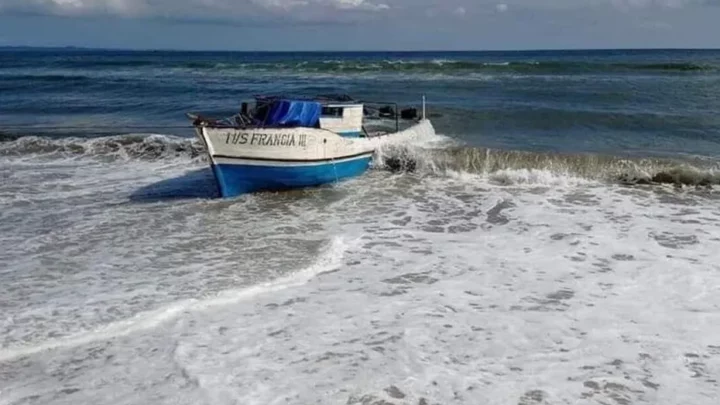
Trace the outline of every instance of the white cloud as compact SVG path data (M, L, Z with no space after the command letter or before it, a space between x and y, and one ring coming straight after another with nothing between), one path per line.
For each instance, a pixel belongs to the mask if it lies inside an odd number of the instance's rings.
M370 11L381 11L391 8L387 4L374 2L370 0L0 0L0 11L26 11L41 13L65 15L80 15L103 14L126 16L151 16L156 15L184 17L191 17L199 15L219 15L223 17L240 17L253 14L259 11L288 12L306 12L328 11L337 12Z
M712 4L712 0L608 0L610 4L619 9L627 10L653 8L676 9L708 4Z
M395 12L398 18L410 18L415 10L415 15L439 16L444 14L467 15L468 10L481 8L501 13L507 12L511 9L543 9L547 10L595 8L600 7L630 12L634 10L655 8L669 10L707 5L720 4L719 0L512 0L476 0L0 0L0 12L28 12L46 14L73 15L116 15L129 17L136 16L161 16L171 18L215 18L254 21L253 17L272 16L282 16L299 19L316 17L331 20L353 15L378 15L373 13Z
M251 0L251 2L261 7L272 8L277 8L285 10L290 10L296 7L300 7L307 6L309 3L306 1L300 1L278 0Z
M329 5L334 6L340 9L351 10L368 10L375 11L389 9L389 6L386 4L377 4L368 2L364 0L326 0L321 3L329 3Z

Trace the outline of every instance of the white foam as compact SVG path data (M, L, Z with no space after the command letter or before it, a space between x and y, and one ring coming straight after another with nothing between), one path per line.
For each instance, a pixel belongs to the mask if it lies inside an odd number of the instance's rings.
M156 310L139 314L129 319L106 325L95 330L24 347L1 348L0 353L0 362L7 361L49 350L58 349L64 349L81 346L95 341L112 339L133 334L148 329L155 328L188 312L202 311L218 307L226 306L264 294L272 293L304 284L319 274L336 269L341 263L343 255L348 247L342 238L335 237L314 264L307 268L291 274L271 281L234 291L223 291L211 298L184 300Z
M148 156L154 159L172 159L180 156L186 161L190 159L192 154L191 149L199 149L202 145L196 140L172 135L152 133L131 133L122 135L94 138L85 138L71 137L59 139L33 136L25 136L13 141L0 143L0 155L5 159L12 158L13 163L24 162L31 164L38 164L38 157L52 158L52 163L56 164L62 159L114 158L129 161Z
M193 403L397 403L513 404L594 402L714 405L720 389L712 380L720 371L718 297L712 287L720 284L720 221L715 194L666 188L624 187L564 180L561 173L506 171L507 182L468 173L422 176L374 171L334 187L294 193L269 193L228 201L133 206L125 212L100 206L64 222L63 233L32 237L26 245L12 245L0 255L29 258L12 262L14 271L3 275L29 291L27 301L38 307L33 312L14 299L10 311L29 320L20 330L75 328L92 318L77 308L119 311L137 308L137 301L217 291L218 286L231 291L202 300L183 300L106 329L0 352L7 360L55 349L8 365L5 393L10 399L39 394L38 402L50 404L132 397L132 402ZM331 234L344 236L321 255L327 262L306 267L307 273L280 275L281 284L267 282L266 273L301 261ZM34 267L48 265L48 259L65 260L85 270L48 281L28 282ZM91 235L89 250L81 250L79 234ZM342 270L308 282L315 274L342 266ZM70 385L83 391L62 397L57 393ZM351 250L341 241L354 238L362 245ZM389 386L395 386L406 396L398 400ZM117 182L137 181L132 177L109 177ZM241 282L259 287L226 288Z
M669 221L712 216L712 204L692 207L662 202L662 195L628 192L624 188L571 186L529 193L472 181L462 188L463 178L451 183L422 179L422 188L411 187L392 200L394 213L376 213L373 221L360 227L346 226L347 232L364 235L365 249L350 255L353 270L333 274L320 284L257 299L255 306L215 312L202 321L206 327L186 329L175 358L207 394L209 403L227 398L242 403L366 403L383 402L417 404L422 398L428 403L570 403L584 400L637 402L711 404L720 391L712 376L720 370L720 350L713 352L720 320L712 309L720 305L720 298L708 293L707 286L720 283L719 274L709 266L720 259L712 234L719 235L719 224ZM402 400L392 396L392 385L402 392ZM693 243L692 235L706 235Z
M532 185L555 186L567 186L596 183L596 182L573 175L569 173L564 173L541 169L503 169L488 174L489 179L494 182L507 185L519 185L523 184Z

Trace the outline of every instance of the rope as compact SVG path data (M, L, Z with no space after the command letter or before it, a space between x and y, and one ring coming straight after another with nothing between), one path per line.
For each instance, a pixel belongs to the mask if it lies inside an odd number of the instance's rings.
M334 172L336 180L336 183L339 183L339 179L336 168L335 159L333 158L331 158L331 160L333 167Z
M336 181L334 182L339 183L339 178L337 172L335 161L334 157L330 158L333 169L335 176ZM327 143L327 138L323 139L323 148L324 156L327 157L327 149L326 151Z

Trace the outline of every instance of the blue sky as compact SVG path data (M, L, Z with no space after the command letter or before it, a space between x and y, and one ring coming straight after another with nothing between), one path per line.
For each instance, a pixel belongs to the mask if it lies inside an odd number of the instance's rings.
M0 45L25 46L75 46L144 49L273 50L467 50L587 48L720 48L720 0L334 0L0 0Z

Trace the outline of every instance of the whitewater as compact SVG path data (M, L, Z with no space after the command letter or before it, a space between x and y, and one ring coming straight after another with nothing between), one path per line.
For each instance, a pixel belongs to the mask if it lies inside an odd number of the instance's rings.
M541 165L522 167L487 165L480 171L472 160L446 159L460 148L457 141L440 136L402 151L385 151L368 175L329 187L283 193L262 193L234 200L216 200L212 175L196 142L164 135L131 135L102 139L52 140L26 137L4 143L0 156L3 181L0 212L2 316L0 322L0 404L170 404L554 404L714 404L720 396L720 307L720 213L714 187L674 184L632 184ZM409 171L384 162L411 156L418 160ZM487 150L462 153L489 156Z
M634 50L490 52L364 52L268 53L52 50L0 50L0 405L135 404L552 405L714 405L720 402L720 140L720 53L716 50ZM419 107L423 94L437 135L414 144L382 148L368 174L326 187L221 199L206 157L184 113L229 117L256 94L347 94L357 99Z

